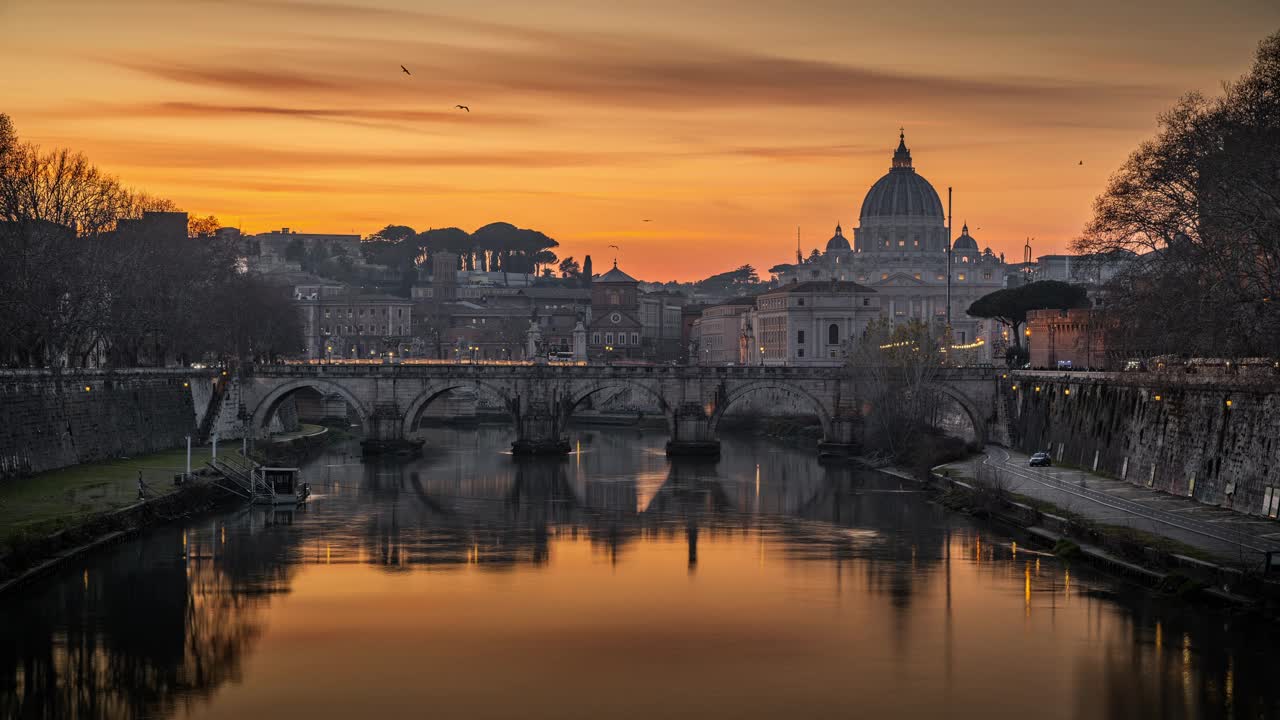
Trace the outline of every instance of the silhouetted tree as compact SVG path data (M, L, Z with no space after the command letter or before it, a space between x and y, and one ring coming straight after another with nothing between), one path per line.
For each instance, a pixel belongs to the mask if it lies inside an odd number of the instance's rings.
M1134 253L1140 257L1107 286L1107 315L1112 331L1108 346L1124 344L1135 352L1208 354L1220 356L1274 354L1280 345L1280 36L1279 32L1261 42L1252 69L1213 100L1193 92L1160 117L1156 137L1141 144L1111 179L1107 190L1095 203L1094 217L1072 249L1104 256Z
M698 289L708 292L729 292L734 293L746 291L757 287L761 283L754 267L748 264L733 270L711 276L695 284Z
M194 238L205 238L214 236L221 225L217 217L213 215L209 215L204 217L190 217L188 221L188 236Z
M939 407L940 399L932 387L945 358L941 350L942 337L936 337L927 323L916 319L898 325L884 316L870 323L862 336L853 342L847 365L856 388L856 396L865 403L864 424L864 440L870 453L883 452L899 463L914 463L923 438Z
M562 278L572 280L580 279L582 271L577 261L571 256L562 260L559 265L559 270Z
M1040 309L1066 309L1088 307L1089 303L1084 286L1056 281L1040 281L1017 287L999 290L975 300L966 311L970 316L993 319L1009 328L1016 348L1021 346L1020 328L1026 321L1028 311Z

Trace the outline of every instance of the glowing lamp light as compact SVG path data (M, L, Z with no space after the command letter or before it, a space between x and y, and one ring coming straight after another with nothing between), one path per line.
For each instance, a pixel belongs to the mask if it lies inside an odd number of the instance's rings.
M1228 399L1224 402L1227 408L1231 408L1233 403L1232 404L1232 400Z
M1034 389L1035 392L1040 392L1041 388L1040 386L1035 386Z
M1014 385L1013 385L1011 389L1014 391L1017 391L1018 387L1016 384Z
M1032 333L1030 327L1026 328L1024 332L1025 336L1030 337Z
M1070 394L1070 389L1064 389L1064 395L1069 396Z
M83 387L85 392L89 392L91 391L91 387L87 385Z
M184 389L185 388L189 387L189 382L184 382L183 385Z
M1158 402L1162 400L1162 396L1158 394L1157 394L1153 397L1154 401Z

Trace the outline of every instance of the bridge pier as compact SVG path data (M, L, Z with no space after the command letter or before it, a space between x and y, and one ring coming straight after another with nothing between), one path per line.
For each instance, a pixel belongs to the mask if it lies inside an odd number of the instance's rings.
M376 404L368 422L366 430L368 434L361 442L361 447L364 454L407 454L415 452L422 446L423 441L407 439L404 435L402 414L394 402L385 402Z
M666 454L676 456L707 456L718 457L720 453L720 442L713 432L710 418L703 407L696 403L684 403L674 412L673 435L666 445Z
M512 445L512 452L516 455L567 455L571 449L570 444L563 430L563 423L559 413L553 410L545 400L536 400L531 402L516 415L517 438Z
M837 415L830 422L823 438L818 445L820 456L833 457L847 457L855 454L859 448L859 436L861 429L861 418L850 415Z

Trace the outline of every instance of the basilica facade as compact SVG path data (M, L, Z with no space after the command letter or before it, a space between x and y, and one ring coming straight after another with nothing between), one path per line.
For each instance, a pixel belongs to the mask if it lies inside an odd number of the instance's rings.
M993 321L970 317L964 312L974 300L1004 287L1005 261L987 248L982 251L966 225L953 243L941 200L935 188L915 168L902 134L888 172L871 186L862 203L852 245L838 224L823 252L804 258L797 252L797 263L774 266L771 271L781 285L827 280L858 283L875 291L881 315L899 323L915 318L942 328L947 316L947 277L950 272L952 344L977 362L989 362L999 328Z

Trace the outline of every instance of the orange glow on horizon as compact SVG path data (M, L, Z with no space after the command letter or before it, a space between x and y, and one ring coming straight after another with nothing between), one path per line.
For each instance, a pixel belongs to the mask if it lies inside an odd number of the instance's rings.
M954 226L967 222L979 244L1016 261L1028 236L1036 255L1064 252L1085 223L1108 177L1154 128L1156 115L1190 89L1211 93L1247 68L1257 41L1280 23L1280 6L1173 8L1147 0L1122 7L1091 0L1071 8L1005 7L995 28L989 15L939 0L823 7L820 11L756 0L694 4L663 0L631 8L586 4L492 2L482 8L452 0L424 6L407 0L178 3L11 0L0 8L0 93L22 139L81 151L126 183L251 233L287 227L303 232L370 233L387 224L474 229L497 220L540 230L560 241L559 257L591 255L601 268L615 243L623 269L642 280L696 279L750 262L767 279L769 266L794 260L797 226L804 254L824 246L837 222L854 227L864 193L886 171L902 125L917 169L943 195L955 187Z

